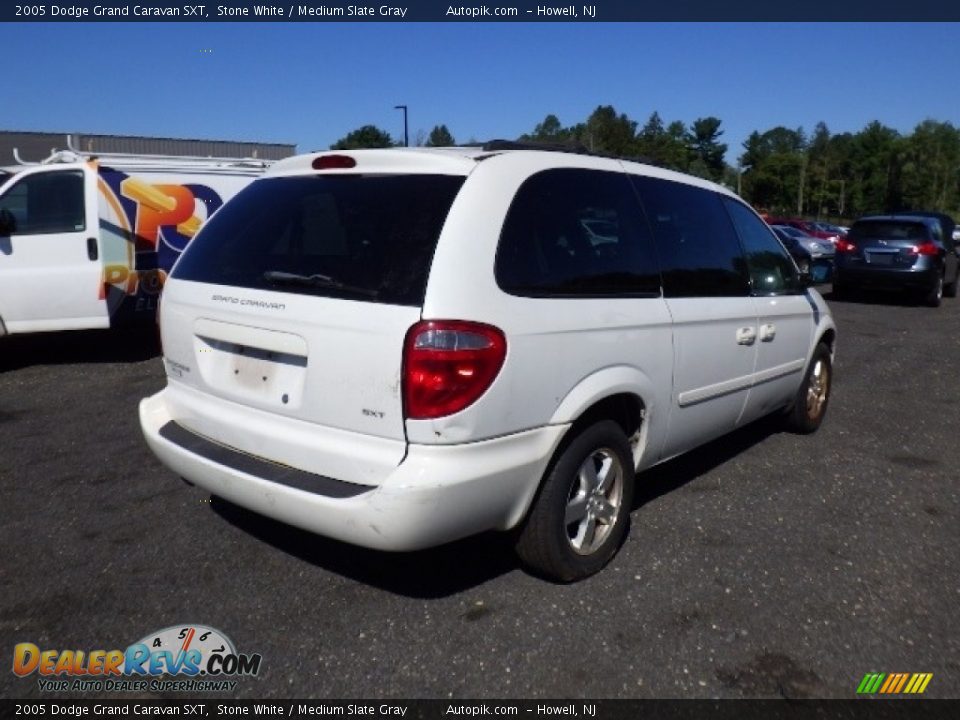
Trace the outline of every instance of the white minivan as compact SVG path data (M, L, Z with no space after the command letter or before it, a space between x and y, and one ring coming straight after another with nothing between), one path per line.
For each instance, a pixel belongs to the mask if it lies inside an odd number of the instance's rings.
M141 425L151 449L174 473L220 497L290 524L358 545L396 551L420 549L491 529L514 532L521 560L540 575L568 582L602 569L617 551L629 524L635 474L759 418L774 414L796 431L813 432L823 419L829 397L835 330L828 308L760 217L737 196L711 182L641 164L585 154L527 149L499 141L480 148L360 150L311 154L281 161L218 211L178 261L164 290L160 319L167 388L140 403Z

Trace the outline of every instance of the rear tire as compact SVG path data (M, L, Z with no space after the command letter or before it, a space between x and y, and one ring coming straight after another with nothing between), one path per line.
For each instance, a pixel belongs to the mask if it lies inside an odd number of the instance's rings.
M944 288L943 275L938 275L936 282L930 290L924 297L924 302L927 306L935 308L940 306L945 292Z
M821 342L815 349L803 380L798 391L792 407L785 416L785 425L787 430L799 434L811 434L819 428L826 413L832 385L832 365L829 347Z
M943 286L943 297L955 298L957 296L958 284L960 281L960 267L959 267L952 282Z
M562 582L569 582L585 578L601 570L617 552L627 532L632 504L635 471L630 447L622 428L614 421L606 420L590 426L580 432L561 450L547 470L542 485L518 537L516 551L525 565L539 575Z

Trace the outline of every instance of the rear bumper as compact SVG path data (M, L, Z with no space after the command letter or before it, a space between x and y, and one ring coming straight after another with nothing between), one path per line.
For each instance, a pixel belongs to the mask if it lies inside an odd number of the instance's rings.
M935 286L940 270L934 267L919 269L897 269L873 267L868 268L837 266L834 271L834 282L847 286L881 289L898 290L929 290Z
M140 403L140 421L147 443L160 460L174 472L198 486L243 507L303 529L357 545L383 550L406 551L430 547L490 529L507 530L523 518L552 454L568 426L553 425L480 442L449 446L410 445L405 459L377 486L360 485L298 471L211 442L179 426L170 414L162 391Z

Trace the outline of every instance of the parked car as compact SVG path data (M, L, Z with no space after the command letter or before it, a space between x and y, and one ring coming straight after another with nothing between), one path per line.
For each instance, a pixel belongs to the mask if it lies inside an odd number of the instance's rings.
M899 211L895 214L903 216L931 218L935 220L939 226L938 235L940 239L948 241L954 239L954 235L956 230L956 223L950 215L936 211L916 210Z
M872 216L859 219L853 225L847 237L838 241L833 289L835 294L841 298L858 289L905 290L918 296L927 304L934 307L939 306L943 296L954 297L957 291L960 269L958 258L959 247L950 234L946 235L939 219L925 215L898 214L887 216Z
M768 218L767 221L769 225L781 225L793 227L815 238L829 240L834 243L838 234L835 232L830 232L818 227L818 223L797 218Z
M160 323L167 387L140 404L140 422L150 448L174 473L218 496L289 524L358 545L395 551L423 548L488 530L514 531L519 557L538 574L566 582L597 572L614 556L628 528L636 473L772 413L798 433L816 431L829 402L836 330L826 303L801 278L782 245L754 211L726 188L690 176L611 158L527 149L501 141L480 148L365 150L317 153L281 161L212 217L178 262L164 290ZM583 222L602 217L601 243L589 239Z
M814 281L820 283L828 281L832 274L835 251L833 243L813 237L793 227L774 224L772 228L796 262L801 272L810 273Z
M834 238L845 235L848 229L834 224L820 221L819 221L814 224L823 232Z

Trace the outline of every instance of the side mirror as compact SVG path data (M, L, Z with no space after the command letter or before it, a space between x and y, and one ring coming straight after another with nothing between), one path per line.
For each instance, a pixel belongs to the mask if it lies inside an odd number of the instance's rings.
M16 217L6 208L0 208L0 236L10 236L16 232Z

